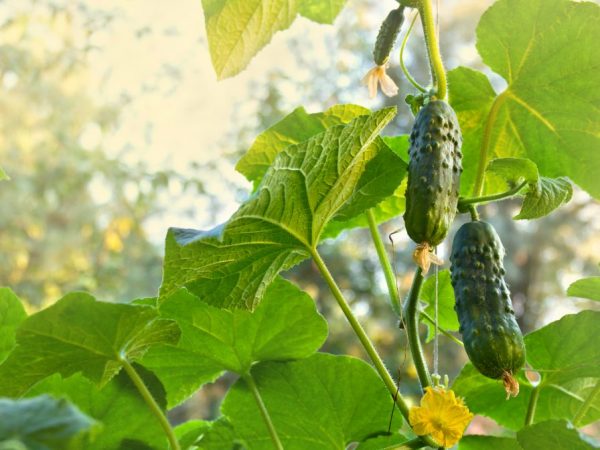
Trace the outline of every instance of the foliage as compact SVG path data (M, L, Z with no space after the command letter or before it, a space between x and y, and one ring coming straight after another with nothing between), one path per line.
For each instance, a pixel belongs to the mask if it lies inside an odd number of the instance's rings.
M407 399L395 383L320 254L322 241L348 228L367 225L377 244L378 224L404 209L407 137L382 138L379 133L395 118L395 107L372 112L354 105L338 105L322 113L307 114L301 107L260 135L237 167L255 185L254 193L225 224L208 231L172 228L166 238L163 280L159 296L122 304L106 303L84 293L70 293L53 305L27 317L15 294L5 288L0 293L0 397L0 412L18 418L8 433L0 420L0 447L129 449L342 448L359 441L358 449L403 443L413 448L438 445L426 428L399 428L410 414ZM598 114L594 108L597 92L593 62L598 60L598 5L561 1L500 0L483 15L478 30L478 49L484 61L508 82L507 88L497 96L485 74L461 67L450 72L451 99L464 135L464 168L458 210L477 218L477 205L524 194L522 210L514 219L534 219L549 213L572 198L572 181L596 197L600 194L595 179ZM425 418L444 440L452 430L452 444L459 438L471 412L487 416L514 433L505 437L465 437L458 448L474 449L599 448L576 428L600 419L600 352L592 339L600 313L588 310L562 318L525 336L528 365L540 375L535 384L522 372L516 374L522 387L518 397L507 402L499 381L484 378L468 363L451 387L436 386L424 360L418 332L419 299L426 303L425 314L435 315L436 290L441 330L449 335L457 326L448 274L445 270L425 281L417 268L405 311L411 355L424 390L443 389L464 414L458 425L452 423L454 416L430 407ZM331 23L345 2L204 0L203 5L212 58L218 77L231 76L243 69L275 32L288 27L299 13L318 22ZM372 366L356 357L317 353L329 330L308 294L278 275L310 257L371 360ZM190 422L173 429L165 414L200 388L229 371L238 377L222 402L220 418L212 422ZM419 8L434 82L431 95L444 97L446 85L429 0L403 2ZM570 293L590 297L596 282L582 281ZM385 274L396 281L386 254L379 252ZM29 409L36 404L34 418L13 411ZM395 284L390 282L390 298L398 297ZM54 419L59 426L44 429Z

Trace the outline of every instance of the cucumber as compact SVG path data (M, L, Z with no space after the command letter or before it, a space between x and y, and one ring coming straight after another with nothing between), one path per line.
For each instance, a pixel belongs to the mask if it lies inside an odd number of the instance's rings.
M404 215L406 230L413 241L425 247L433 248L443 241L455 216L459 195L462 152L461 154L462 137L457 118L455 113L448 103L434 99L422 107L417 115L410 137L408 180L406 195L406 209Z
M525 364L525 348L522 334L516 320L508 289L503 277L505 273L503 262L505 251L498 235L490 224L482 221L473 221L463 225L456 234L453 242L451 254L451 281L454 288L456 302L455 307L466 352L470 360L478 371L485 376L494 379L502 379L508 395L517 395L519 386L513 375Z
M387 62L391 51L397 38L404 19L404 7L400 6L399 8L392 10L381 24L377 37L373 53L373 59L376 65L381 66Z

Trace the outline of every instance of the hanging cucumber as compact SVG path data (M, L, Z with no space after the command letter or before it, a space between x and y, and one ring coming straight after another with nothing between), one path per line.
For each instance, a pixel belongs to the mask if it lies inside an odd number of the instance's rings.
M525 363L525 350L523 338L514 314L509 291L503 278L505 271L503 266L504 248L497 233L491 225L482 221L473 221L463 225L454 238L451 254L451 278L456 300L456 310L460 325L460 330L468 357L480 373L490 378L503 380L507 395L517 396L519 389L519 385L514 375Z
M377 37L373 53L373 60L377 66L382 66L387 63L390 54L398 35L404 19L404 7L401 6L396 9L392 10L381 24Z
M460 150L462 143L462 137L457 118L455 113L448 103L440 100L433 100L422 107L417 115L410 137L408 180L406 195L406 209L404 215L405 226L411 239L419 244L413 258L426 274L431 263L441 263L430 251L443 241L455 216L459 193L462 154Z

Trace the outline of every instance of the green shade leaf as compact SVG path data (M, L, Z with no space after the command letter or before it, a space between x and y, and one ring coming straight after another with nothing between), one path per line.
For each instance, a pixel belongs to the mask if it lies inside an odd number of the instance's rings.
M8 288L0 288L0 364L13 348L16 342L15 337L16 329L27 316L20 299Z
M325 226L347 202L356 198L354 191L360 183L368 163L388 148L377 134L395 116L395 108L386 108L370 115L359 116L346 125L332 127L302 143L288 147L276 156L258 190L232 217L225 225L209 232L179 229L171 229L167 234L163 281L160 292L162 299L181 287L185 287L206 302L217 306L253 309L263 296L266 288L280 271L287 269L309 256L310 252L318 243Z
M402 448L397 445L409 441L409 438L397 433L395 434L377 437L368 439L360 443L356 449L357 450L376 450Z
M563 204L567 203L571 199L573 192L572 186L569 180L563 177L555 179L541 177L537 189L530 189L525 196L521 210L514 218L515 220L526 219L533 219L545 216Z
M206 431L198 444L198 448L201 450L243 450L247 448L246 446L241 444L239 439L237 439L232 425L226 417L221 417L213 422L212 421L210 428Z
M504 184L503 190L516 185L525 180L532 187L537 188L539 180L539 173L536 164L530 160L525 158L500 158L491 160L486 169L486 188L494 187L498 185ZM498 192L499 189L493 192L494 193Z
M48 308L28 317L17 330L17 346L0 367L0 393L9 396L20 396L35 383L54 373L60 373L65 377L81 371L87 378L102 386L121 370L123 359L134 361L142 357L149 347L161 343L176 343L179 337L179 330L175 322L159 319L155 308L134 305L103 303L84 293L74 293L66 296Z
M335 19L345 4L347 0L301 0L299 6L299 13L305 17L318 23L327 24L332 24Z
M268 43L276 32L289 28L299 12L310 19L320 23L332 23L344 4L344 0L329 0L325 1L305 0L292 1L284 0L202 0L206 30L212 62L218 78L221 79L233 76L242 71L256 54Z
M457 316L454 308L455 302L454 291L451 282L449 270L443 270L438 273L438 326L448 331L458 331L459 325ZM433 319L435 315L435 275L431 274L425 281L420 292L420 300L426 303L425 312ZM434 325L422 316L420 320L428 326L427 342L430 342L434 336Z
M532 369L540 372L540 391L535 418L537 422L552 419L561 419L572 420L577 412L594 388L600 375L600 350L591 338L600 325L600 312L583 311L575 315L568 315L526 336L527 360ZM471 364L467 364L454 382L453 388L458 395L464 397L469 408L472 412L490 417L500 424L510 429L517 430L522 427L533 387L521 372L517 377L520 384L520 392L518 396L507 401L501 381L488 379L477 372ZM600 419L600 398L596 398L579 424L584 425Z
M566 0L499 0L481 18L477 31L477 48L484 62L507 81L507 89L497 96L485 76L469 69L461 68L450 71L451 101L458 115L465 139L463 147L465 171L461 180L462 192L470 192L473 186L474 176L482 146L487 146L487 159L507 157L523 157L535 161L541 175L553 178L567 176L595 197L600 199L600 184L597 179L600 163L597 153L600 142L600 114L597 106L600 99L600 86L597 82L597 71L600 58L600 48L597 44L600 40L600 8L591 2L574 2Z
M568 288L567 292L568 296L584 298L597 301L600 301L600 277L590 277L588 278L580 279L571 284Z
M137 390L125 372L121 372L101 389L79 373L63 380L60 375L56 374L43 380L28 391L27 395L37 395L41 393L48 393L54 396L65 397L75 404L82 411L102 424L101 433L97 433L94 439L85 446L85 450L118 450L123 449L132 450L130 446L122 447L125 442L137 441L156 450L163 450L167 445L164 433L157 420L150 411Z
M65 399L57 399L44 395L35 398L14 400L0 398L0 444L6 441L14 441L22 443L29 450L63 450L69 446L77 436L84 432L90 431L95 424L94 420L84 414Z
M554 420L535 424L524 428L517 433L517 438L519 443L523 449L530 450L565 449L574 450L590 450L600 448L599 444L595 442L590 438L581 433L571 425L565 421Z
M386 432L392 407L392 399L376 373L367 363L351 357L317 354L305 359L288 363L269 362L261 363L253 367L252 375L284 447L288 449L319 449L344 448L351 442L362 440L371 435ZM229 391L222 405L222 413L230 419L237 436L247 443L249 449L271 449L273 445L254 398L244 380L240 379ZM399 426L402 417L396 413L394 427Z
M463 436L458 445L458 450L523 450L516 439L505 437L486 436L474 435Z
M298 359L306 357L317 351L327 337L327 322L316 310L314 302L308 295L289 282L278 278L267 290L263 300L253 313L243 310L225 310L212 307L182 289L166 299L160 306L160 312L163 317L177 321L182 331L182 336L177 346L157 346L149 351L143 361L144 365L156 373L168 390L169 406L174 406L186 399L203 384L214 380L226 370L241 374L247 373L254 362L261 361Z
M210 429L212 423L200 420L190 420L175 427L174 432L183 450L185 450L195 445L200 440L204 433Z

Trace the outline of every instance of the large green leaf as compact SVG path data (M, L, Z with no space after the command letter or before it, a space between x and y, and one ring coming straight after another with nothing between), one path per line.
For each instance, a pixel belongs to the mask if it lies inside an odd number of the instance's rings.
M458 445L458 450L522 450L522 448L519 444L516 439L505 437L486 436L476 435L463 436Z
M157 311L153 308L142 306L99 302L89 295L82 293L74 293L66 296L48 308L28 317L17 330L17 346L0 367L0 394L11 396L21 395L35 383L52 374L59 373L66 377L79 371L91 380L102 386L121 370L123 360L134 361L142 357L149 347L161 343L176 343L179 337L179 330L175 322L159 319Z
M447 270L443 270L438 273L438 326L448 331L458 331L459 325L456 313L454 309L455 301L454 292L450 278L450 272ZM425 312L431 318L435 319L435 298L436 284L435 275L431 274L425 281L422 287L419 298L426 303ZM431 341L434 336L434 325L421 315L421 321L427 325L428 329L427 342Z
M360 441L373 434L386 432L392 407L392 399L374 370L365 362L351 357L316 354L306 359L284 363L271 362L261 363L253 367L252 375L284 447L291 450L345 448L350 442ZM240 379L229 391L222 405L222 411L232 422L236 435L247 443L249 449L272 449L273 445L253 395L244 380ZM401 418L400 414L395 414L394 428L399 425Z
M571 284L568 288L567 293L570 296L584 298L597 301L600 301L600 277L590 277L588 278L580 279Z
M8 288L0 288L0 363L2 362L15 345L15 334L17 328L27 315L19 298Z
M97 433L94 439L85 446L85 450L120 450L124 441L137 441L142 442L157 450L163 450L167 445L164 432L156 418L148 408L141 396L125 373L121 372L101 389L79 373L64 380L57 374L47 378L34 386L26 395L37 395L41 393L48 393L54 396L66 397L85 413L102 424L101 433Z
M255 55L269 42L275 33L288 28L299 13L310 19L320 23L331 23L342 8L345 0L329 0L325 1L303 0L202 0L210 52L214 68L219 79L235 75L244 69Z
M531 367L540 372L540 391L535 416L536 421L555 419L572 420L581 406L593 390L600 376L600 350L591 337L600 324L600 312L584 311L578 314L566 316L526 336L527 360ZM505 427L516 430L523 426L529 401L533 388L523 374L519 374L520 392L516 398L506 400L501 381L488 379L477 372L473 366L469 364L464 367L452 386L456 393L464 398L471 411L491 417ZM595 398L587 413L580 422L583 425L600 419L600 398Z
M398 448L399 449L404 447L397 445L409 441L408 438L398 433L393 434L387 435L370 438L360 443L356 449L357 450L390 450Z
M8 441L21 443L29 450L62 450L66 448L82 433L89 431L95 425L94 421L64 399L57 399L44 395L35 398L14 400L0 398L0 446Z
M600 160L597 156L600 138L597 131L600 127L600 86L597 82L598 62L600 58L600 7L590 2L574 2L566 0L499 0L483 15L477 30L477 47L485 63L506 80L508 87L497 96L483 74L461 67L450 72L451 102L457 112L464 136L463 150L465 171L461 180L462 193L469 193L473 186L474 174L482 149L489 159L497 157L524 157L533 160L537 165L541 175L554 178L566 175L595 197L600 199L600 184L597 179L600 168Z
M244 450L247 448L236 436L232 425L226 417L219 417L216 421L212 422L210 427L204 434L198 445L199 450Z
M599 444L583 434L565 421L553 420L535 424L524 428L517 433L517 438L519 443L523 449L528 450L569 449L567 450L590 450L600 448Z
M332 127L302 143L288 147L277 155L257 191L232 217L224 226L209 232L191 230L171 229L167 235L163 282L160 291L162 299L183 286L208 303L224 307L254 308L263 296L266 288L280 271L287 269L306 258L319 242L324 227L346 203L356 198L355 191L369 163L388 148L377 135L395 114L395 108L387 108L366 116L359 116L346 125Z
M160 306L160 312L163 317L176 320L183 332L178 346L158 346L150 350L143 360L144 365L156 373L167 389L169 404L175 406L187 398L203 384L212 381L226 370L244 375L256 361L283 360L303 358L315 352L323 343L327 336L327 322L316 310L314 302L309 296L289 282L279 278L267 290L263 300L253 313L243 310L224 310L210 306L182 289L168 298Z

